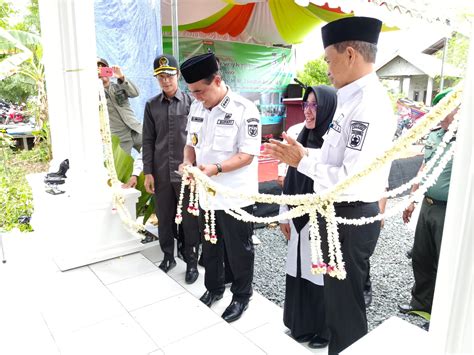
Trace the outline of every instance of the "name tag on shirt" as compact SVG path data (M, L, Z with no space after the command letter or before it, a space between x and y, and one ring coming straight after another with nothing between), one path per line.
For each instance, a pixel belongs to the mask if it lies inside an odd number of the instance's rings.
M334 130L339 133L341 133L341 127L338 122L333 122L330 124L330 128Z
M344 114L342 112L338 117L337 119L333 120L329 127L335 130L336 132L341 133L342 129L340 123L343 118L344 118Z
M204 119L201 117L192 116L191 119L192 122L200 122L202 123Z
M230 119L220 119L218 120L217 121L217 125L232 125L234 124L234 120Z

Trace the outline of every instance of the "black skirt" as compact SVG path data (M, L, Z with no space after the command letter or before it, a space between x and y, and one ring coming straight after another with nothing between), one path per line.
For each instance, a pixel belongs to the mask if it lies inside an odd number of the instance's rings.
M283 320L286 327L290 329L291 334L295 339L306 335L318 335L324 338L328 339L328 330L326 325L324 299L324 293L323 286L316 285L305 279L301 278L300 235L299 236L297 250L297 273L296 277L286 274L286 283L284 309Z

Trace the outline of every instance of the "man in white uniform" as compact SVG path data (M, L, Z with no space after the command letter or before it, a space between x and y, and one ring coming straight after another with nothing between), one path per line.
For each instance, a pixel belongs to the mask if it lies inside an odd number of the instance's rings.
M181 71L190 91L196 99L191 106L188 118L187 141L184 151L183 165L196 165L216 182L230 189L251 193L258 193L258 161L256 157L260 154L261 134L260 115L255 105L246 99L232 92L223 82L214 53L210 53L190 58L181 65ZM251 296L254 264L254 250L251 239L254 225L236 219L225 213L225 209L240 207L251 214L254 201L229 198L218 194L214 197L210 197L206 200L200 199L200 207L205 210L210 209L215 210L217 243L213 244L203 240L203 258L205 270L205 285L207 290L201 298L202 302L209 306L221 298L225 289L225 273L224 266L230 268L232 279L231 291L233 295L232 301L223 314L223 319L229 322L239 319L247 307Z
M315 191L323 192L365 168L391 146L391 140L396 127L396 123L388 95L375 74L374 67L381 22L373 18L359 17L351 17L329 23L322 28L322 35L328 69L328 75L333 84L338 90L338 104L331 127L324 138L324 143L321 149L312 151L307 155L304 149L293 139L285 137L289 144L274 141L266 146L266 153L287 163L313 179ZM324 287L327 321L330 332L329 354L337 354L367 333L366 310L363 293L368 266L367 262L375 246L380 230L380 221L375 223L356 226L340 224L338 230L347 276L343 281L327 276L324 280ZM390 168L389 164L382 169L375 170L371 174L345 190L339 200L335 205L336 215L350 219L375 216L379 211L378 201L384 192ZM327 243L327 235L324 221L320 221L322 240ZM327 255L327 244L322 249Z

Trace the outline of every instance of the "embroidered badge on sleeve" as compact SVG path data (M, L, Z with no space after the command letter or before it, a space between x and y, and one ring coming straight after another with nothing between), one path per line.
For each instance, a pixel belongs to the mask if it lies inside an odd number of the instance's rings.
M361 151L362 149L367 132L369 124L369 123L358 121L352 121L351 124L351 130L349 140L347 144L347 147L352 149Z
M258 135L259 119L255 118L249 118L251 119L247 119L247 132L250 137L257 137Z

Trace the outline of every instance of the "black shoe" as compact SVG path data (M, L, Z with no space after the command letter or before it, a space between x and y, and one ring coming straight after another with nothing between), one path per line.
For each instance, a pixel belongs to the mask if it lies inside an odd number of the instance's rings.
M185 278L185 282L188 284L193 284L197 279L199 275L199 273L197 269L195 268L190 268L186 271Z
M426 322L420 327L426 331L429 331L430 322Z
M329 341L317 335L313 335L315 336L309 341L308 346L309 348L316 349L324 348L324 347L328 346Z
M62 162L61 163L59 169L57 172L47 173L46 178L54 177L56 178L60 177L61 178L66 178L66 172L68 171L69 167L69 161L70 160L66 159Z
M152 242L158 240L157 236L156 236L152 233L146 230L142 230L144 231L139 231L139 233L144 235L146 237L141 240L141 243L144 244Z
M293 339L299 343L303 343L308 342L313 338L313 335L311 334L306 334L308 335L303 335L298 337L294 337L292 336Z
M232 301L231 303L226 309L222 315L222 317L225 321L229 323L237 320L241 317L243 313L248 307L248 301L246 302Z
M400 313L405 314L406 314L413 311L422 311L422 310L414 308L410 305L409 304L406 304L402 305L398 305L398 309Z
M223 298L223 294L215 294L209 291L207 291L201 296L200 301L202 302L209 307L215 302Z
M364 293L364 299L366 307L366 308L370 306L372 302L372 290L364 290L363 295Z
M167 273L176 266L176 261L173 259L165 259L160 263L159 268L162 270L166 273Z

